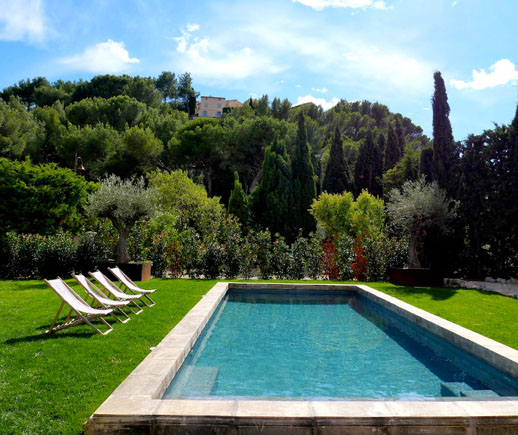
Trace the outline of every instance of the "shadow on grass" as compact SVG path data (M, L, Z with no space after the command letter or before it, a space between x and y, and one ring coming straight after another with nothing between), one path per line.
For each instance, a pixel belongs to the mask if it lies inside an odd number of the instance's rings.
M8 287L6 284L6 289L17 291L36 290L45 290L50 288L41 280L0 280L0 281L4 286L8 281L9 283Z
M419 295L426 295L430 297L430 299L437 301L441 301L446 300L452 297L457 293L457 289L453 288L437 287L427 287L393 286L379 286L384 288L384 290L389 292L394 295L402 295L406 296Z
M14 344L31 342L53 340L63 338L89 338L93 335L97 335L97 333L92 330L91 332L87 331L79 332L66 332L60 331L50 334L45 334L43 331L41 334L37 334L5 340L3 343L7 345L14 345Z

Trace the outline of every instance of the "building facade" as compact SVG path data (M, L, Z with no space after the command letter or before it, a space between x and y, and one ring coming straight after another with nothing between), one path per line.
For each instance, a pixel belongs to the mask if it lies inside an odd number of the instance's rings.
M227 100L223 97L201 96L200 102L197 102L197 106L196 117L201 117L220 118L225 108L243 107L243 104L237 100Z

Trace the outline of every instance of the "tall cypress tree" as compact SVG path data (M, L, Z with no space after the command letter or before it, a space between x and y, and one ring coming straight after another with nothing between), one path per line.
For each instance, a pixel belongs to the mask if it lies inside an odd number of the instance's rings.
M399 118L396 118L395 132L397 139L398 146L399 148L400 158L402 158L405 152L405 140L402 126Z
M249 217L249 203L248 198L242 187L242 185L239 180L239 175L237 171L234 174L234 188L231 193L229 199L228 210L229 214L232 214L238 218L243 225L247 225Z
M326 170L323 183L322 190L331 193L343 193L347 188L349 183L348 170L345 162L343 150L343 143L341 138L341 134L338 127L336 127L332 141L329 161Z
M396 133L392 127L393 126L389 126L388 131L387 140L384 152L384 172L394 167L401 158L401 154L400 145Z
M432 98L433 118L433 146L432 175L433 179L437 181L440 187L445 188L450 195L455 191L458 184L455 172L456 160L456 148L449 119L450 108L448 102L444 81L439 71L434 72L434 82L435 90Z
M364 188L374 195L382 196L382 184L381 180L383 169L383 165L384 139L383 135L375 142L370 131L359 149L358 157L355 169L355 195L359 195Z
M272 144L266 148L262 169L262 176L259 185L255 188L251 194L250 202L255 222L265 228L269 228L273 234L277 232L287 236L290 231L289 221L291 214L291 172L289 164L289 160L284 141L280 140L276 136Z
M298 229L302 229L303 233L307 234L315 228L315 221L308 211L316 194L316 183L313 166L311 161L309 145L307 141L307 133L305 124L304 115L301 110L298 116L298 127L293 158L291 163L292 177L292 196L293 200L292 213L292 225L293 237L298 231Z

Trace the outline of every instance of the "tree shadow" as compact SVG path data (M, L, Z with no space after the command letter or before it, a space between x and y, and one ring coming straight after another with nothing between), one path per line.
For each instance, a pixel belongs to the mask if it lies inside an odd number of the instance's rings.
M437 287L424 287L402 286L395 286L393 287L387 287L386 290L393 294L398 295L410 296L413 295L425 295L429 296L432 300L439 301L447 300L455 295L459 291L455 288Z
M5 289L17 291L38 290L42 290L49 289L46 283L42 281L32 280L0 280L0 281L5 287Z

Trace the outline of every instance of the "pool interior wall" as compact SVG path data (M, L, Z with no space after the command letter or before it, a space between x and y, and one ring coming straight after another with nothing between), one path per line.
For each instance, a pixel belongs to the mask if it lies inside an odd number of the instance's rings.
M298 433L303 434L326 433L456 433L518 433L518 400L514 398L501 398L494 400L443 398L426 401L392 400L350 400L324 401L315 399L301 400L252 400L229 398L225 400L161 400L165 391L228 289L237 288L252 289L258 286L276 291L287 291L299 289L330 291L355 291L396 314L457 346L514 378L518 378L518 352L494 341L363 285L218 283L202 299L92 415L84 426L86 434L126 433Z

